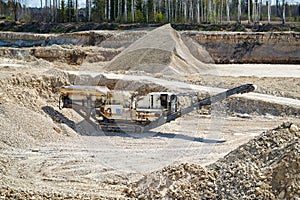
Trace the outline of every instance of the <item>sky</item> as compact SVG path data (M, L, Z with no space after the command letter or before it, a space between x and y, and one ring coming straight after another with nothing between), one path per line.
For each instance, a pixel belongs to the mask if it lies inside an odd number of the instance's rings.
M28 7L40 7L40 0L24 0L25 5ZM85 7L85 4L86 0L78 0L79 4L79 7ZM288 4L289 3L295 3L299 4L300 2L300 0L286 0ZM275 0L271 0L273 4L275 4ZM44 4L44 2L46 0L42 0ZM266 0L263 0L263 2L266 2Z

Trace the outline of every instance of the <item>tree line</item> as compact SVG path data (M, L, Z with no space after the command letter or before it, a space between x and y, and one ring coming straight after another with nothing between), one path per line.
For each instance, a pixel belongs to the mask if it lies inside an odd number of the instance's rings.
M16 21L25 21L30 22L34 21L55 22L78 22L82 21L89 22L145 23L163 23L167 22L178 23L208 23L212 24L236 22L241 24L241 21L248 21L248 23L256 23L262 21L281 20L284 24L287 18L291 21L299 21L300 4L290 4L285 0L276 0L276 5L271 5L271 1L268 0L263 4L262 0L86 0L85 7L79 7L79 0L40 0L40 6L35 8L28 8L22 0L0 0L0 15L3 17L10 17Z

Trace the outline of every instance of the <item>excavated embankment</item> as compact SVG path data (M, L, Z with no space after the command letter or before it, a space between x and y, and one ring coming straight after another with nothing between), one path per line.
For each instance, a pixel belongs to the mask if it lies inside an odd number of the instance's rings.
M300 64L300 33L296 32L262 32L258 33L234 32L194 32L183 32L184 36L193 38L195 40L205 47L212 57L215 63L256 63L279 64Z
M189 31L177 32L182 36L182 40L194 56L193 51L194 42L203 46L215 63L260 63L277 64L281 63L288 64L296 64L300 63L300 49L298 48L300 44L300 33L296 32L226 32L211 32ZM0 46L11 47L26 47L59 45L75 45L94 46L102 48L97 53L101 55L101 59L89 59L91 62L96 61L109 61L118 54L125 48L147 34L148 31L139 30L135 31L88 31L63 34L34 34L24 33L0 32ZM8 54L4 52L15 51L8 48L0 48L0 53L3 55ZM200 61L204 62L211 61L204 59L208 56L200 56ZM31 52L30 55L35 56ZM59 57L54 58L59 60ZM57 51L55 48L53 51Z

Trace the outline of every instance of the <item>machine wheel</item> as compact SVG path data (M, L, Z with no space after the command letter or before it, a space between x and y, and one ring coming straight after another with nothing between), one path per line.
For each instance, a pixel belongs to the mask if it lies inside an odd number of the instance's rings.
M135 126L135 133L142 133L143 131L142 127L140 126Z

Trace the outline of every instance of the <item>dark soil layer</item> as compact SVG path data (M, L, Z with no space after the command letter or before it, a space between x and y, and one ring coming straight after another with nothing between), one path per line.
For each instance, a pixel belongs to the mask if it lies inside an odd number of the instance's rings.
M141 24L137 23L131 24L104 23L87 23L83 22L79 23L64 23L38 22L26 23L6 21L2 21L0 24L0 31L30 32L39 33L68 33L77 31L98 30L125 30L145 28L149 28L158 27L163 24ZM290 24L233 24L172 24L172 27L177 30L189 30L212 31L248 31L257 32L280 31L293 31L300 32L300 25Z

